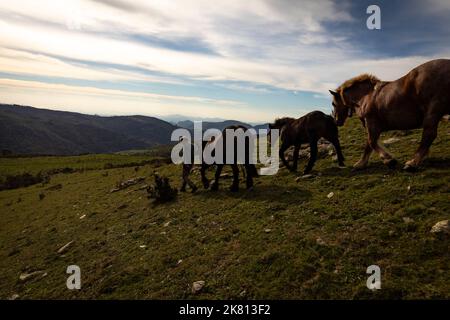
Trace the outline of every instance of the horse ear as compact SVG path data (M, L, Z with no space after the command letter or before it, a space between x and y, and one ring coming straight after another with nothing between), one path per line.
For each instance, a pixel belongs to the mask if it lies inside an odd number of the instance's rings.
M339 96L338 92L331 90L329 90L330 94L335 97L338 97Z

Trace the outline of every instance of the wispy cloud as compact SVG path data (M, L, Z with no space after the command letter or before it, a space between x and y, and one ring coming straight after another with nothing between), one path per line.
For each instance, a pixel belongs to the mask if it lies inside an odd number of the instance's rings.
M443 45L438 31L433 33L433 43L427 42L429 50L426 54L396 52L391 45L388 52L383 52L383 33L369 34L364 30L365 8L357 7L349 1L338 1L251 0L247 1L231 0L218 3L205 0L156 1L92 0L42 1L22 0L5 0L0 3L0 72L19 76L52 77L54 83L64 84L68 78L86 82L85 87L104 81L101 91L110 85L122 92L132 91L131 86L136 83L146 83L149 96L138 96L155 104L155 95L164 95L163 104L159 96L158 113L168 107L167 114L200 111L206 116L217 116L219 101L231 101L236 108L230 109L244 117L254 117L256 110L261 110L258 95L267 95L277 90L288 92L309 92L319 100L326 102L326 92L347 78L363 72L372 72L385 79L393 79L402 75L414 66L431 58L449 55L449 45ZM430 13L437 21L449 7L447 1L429 0L442 11ZM9 82L8 93L15 84L22 93L13 97L34 104L19 83ZM179 96L182 88L184 96L198 97L206 100L170 101L169 96ZM280 97L280 106L286 105L286 114L291 112L294 101L286 96ZM81 106L80 98L64 102L62 95L57 101L59 105ZM395 43L395 20L388 21L390 43ZM34 85L34 98L37 90L48 90L48 83L41 87ZM265 111L261 118L273 116L274 112L284 112L279 109L273 112ZM104 106L95 107L92 101L90 110L107 111ZM114 102L107 104L108 95L104 94L101 102L112 106ZM411 10L405 14L416 17L418 10ZM53 90L63 90L65 98L69 99L68 92L56 86ZM415 38L414 46L419 46L423 38ZM301 95L297 95L299 105L305 106ZM92 96L84 88L77 95L86 94ZM415 7L425 5L414 2ZM118 95L116 91L112 96L116 99Z

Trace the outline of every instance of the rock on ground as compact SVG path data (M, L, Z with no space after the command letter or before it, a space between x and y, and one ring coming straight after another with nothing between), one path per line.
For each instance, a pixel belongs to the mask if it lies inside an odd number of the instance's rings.
M396 137L392 137L392 138L387 139L383 141L384 146L385 145L389 145L397 142L401 140L400 139Z
M59 255L60 254L61 254L67 251L69 247L73 244L74 241L71 241L69 242L63 246L57 251Z
M202 290L205 285L205 281L197 281L193 283L192 288L192 293L197 294L195 293L199 293Z
M432 227L431 232L431 233L440 234L450 234L450 221L448 220L444 220L437 223Z
M31 279L39 277L43 278L44 277L48 274L43 271L33 271L35 272L26 273L22 273L19 277L20 280L25 282Z

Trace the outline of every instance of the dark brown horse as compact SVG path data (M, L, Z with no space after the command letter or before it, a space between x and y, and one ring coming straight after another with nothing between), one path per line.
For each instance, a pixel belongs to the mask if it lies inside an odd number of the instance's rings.
M200 168L202 182L205 189L209 189L210 182L206 175L206 170L212 165L216 165L215 179L210 189L217 192L219 185L219 181L222 170L225 165L224 163L206 164L203 158L203 151L209 144L221 142L224 160L226 159L227 152L226 148L227 144L227 139L226 130L241 130L245 133L248 129L246 127L239 125L232 126L229 126L224 129L220 137L207 142L203 142L202 147L202 161ZM250 162L250 149L249 145L250 141L246 138L245 143L245 161L241 164L244 166L245 170L246 185L247 189L252 189L253 185L253 177L258 177L256 166ZM230 189L233 193L239 190L239 168L240 164L238 162L238 143L236 139L233 142L233 151L234 158L232 159L232 163L226 163L231 165L233 173L233 181ZM181 191L185 191L186 185L190 186L194 193L197 189L197 188L193 182L188 178L194 165L192 164L183 164L183 174L182 179L183 179Z
M422 139L413 159L406 162L404 169L413 170L421 164L437 134L437 127L443 115L450 114L450 59L441 59L428 62L417 67L398 80L388 82L382 81L371 75L364 74L349 80L345 82L334 91L329 91L333 96L333 102L335 118L338 125L342 126L348 116L356 113L367 128L368 140L362 158L353 166L357 169L364 168L367 164L372 150L377 151L384 163L391 167L396 165L397 161L378 144L380 133L391 130L405 130L423 128Z
M292 171L296 171L299 153L301 144L309 143L310 147L310 159L304 171L305 174L309 173L312 169L317 158L317 143L320 138L324 138L333 144L337 154L339 166L344 166L344 157L342 153L338 135L338 130L333 118L320 111L313 111L298 119L291 118L287 118L276 119L274 123L269 125L269 129L280 129L281 144L279 152L279 156L285 166ZM295 146L293 156L293 166L291 167L285 157L284 152L291 146Z

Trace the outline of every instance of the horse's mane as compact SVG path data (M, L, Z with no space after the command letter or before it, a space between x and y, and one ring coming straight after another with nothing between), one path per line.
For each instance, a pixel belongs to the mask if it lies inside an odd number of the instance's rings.
M339 92L349 88L358 83L368 81L374 85L381 80L375 76L374 75L365 73L350 79L346 81L335 90Z
M273 125L276 127L280 128L289 123L295 120L294 118L288 117L285 117L281 118L277 118L274 123Z
M381 81L378 77L374 76L375 75L365 73L350 79L346 81L337 88L336 91L340 94L342 101L345 101L344 98L343 94L345 90L352 87L356 84L357 84L368 81L369 82L375 87L375 85Z

